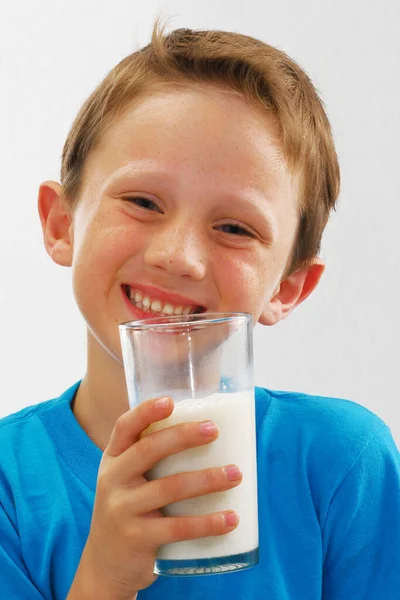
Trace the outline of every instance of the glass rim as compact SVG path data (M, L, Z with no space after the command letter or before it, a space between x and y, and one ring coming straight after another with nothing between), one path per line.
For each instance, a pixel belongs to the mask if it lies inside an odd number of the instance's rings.
M238 312L226 312L216 313L218 312L206 313L197 313L186 315L161 315L145 319L123 322L118 326L121 331L144 331L154 329L160 330L173 326L187 326L196 325L200 326L204 324L218 324L231 322L240 318L246 321L252 320L252 313Z

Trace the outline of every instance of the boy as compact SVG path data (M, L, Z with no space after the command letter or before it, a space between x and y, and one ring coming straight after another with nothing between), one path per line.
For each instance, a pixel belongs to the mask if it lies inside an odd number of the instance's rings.
M211 422L180 425L139 439L145 427L172 414L173 398L152 399L129 412L117 324L161 312L178 314L197 311L252 313L255 322L271 326L284 318L315 289L325 268L318 256L322 232L339 193L339 171L328 120L313 86L302 70L281 52L251 38L237 34L178 30L166 35L156 27L151 44L123 60L100 85L80 111L63 149L61 185L46 181L39 190L39 208L46 249L56 263L72 267L75 298L88 326L88 362L85 377L59 398L29 408L3 420L0 429L0 589L5 599L99 600L232 598L283 600L393 600L400 597L400 457L386 424L365 409L350 402L256 389L260 535L260 564L251 570L219 576L156 579L152 568L159 545L213 535L229 535L240 517L231 511L192 518L165 518L159 510L169 502L240 486L241 474L236 465L216 465L215 469L147 482L143 474L161 458L190 447L212 443L219 433Z

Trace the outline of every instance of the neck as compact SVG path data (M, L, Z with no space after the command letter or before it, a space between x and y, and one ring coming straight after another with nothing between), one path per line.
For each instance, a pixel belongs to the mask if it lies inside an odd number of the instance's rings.
M73 405L73 412L80 425L93 442L103 451L107 445L117 418L129 409L124 370L123 365L106 351L92 334L88 331L88 362L87 371L77 392Z

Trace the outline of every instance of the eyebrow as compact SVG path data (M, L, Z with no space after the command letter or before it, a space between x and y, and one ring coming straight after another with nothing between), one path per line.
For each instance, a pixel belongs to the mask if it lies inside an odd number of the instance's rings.
M171 174L167 169L160 169L160 167L155 168L153 161L149 159L139 161L135 161L135 166L130 163L126 164L111 175L105 182L105 188L115 184L124 179L128 179L129 177L146 176L150 176L159 181L166 180L172 183L174 179Z
M255 217L262 219L263 225L268 232L269 243L273 243L277 235L276 221L268 207L268 200L265 194L261 189L255 187L245 188L242 194L236 194L228 191L220 196L225 200L221 203L228 205L233 202L235 207L241 210L247 210ZM175 177L165 168L156 167L153 160L149 159L144 159L139 161L135 161L135 164L129 163L125 165L112 174L104 183L104 189L116 184L121 181L126 180L128 184L130 178L137 178L138 176L149 177L155 181L167 190L170 189L175 181ZM265 209L260 208L261 203L265 205Z
M238 209L250 212L252 217L255 218L261 219L263 226L268 232L269 243L274 243L277 235L276 219L268 208L268 199L265 194L257 188L247 188L242 195L232 194L227 194L226 198L229 203L231 198ZM262 204L265 208L260 208ZM254 199L258 197L258 201Z

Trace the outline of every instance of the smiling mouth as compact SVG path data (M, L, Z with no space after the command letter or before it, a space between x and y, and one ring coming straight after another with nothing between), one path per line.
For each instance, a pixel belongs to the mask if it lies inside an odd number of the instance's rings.
M206 312L206 308L204 306L184 305L177 305L154 298L147 295L124 283L122 286L125 294L132 305L148 313L152 313L156 315L175 316L195 314L200 314Z

